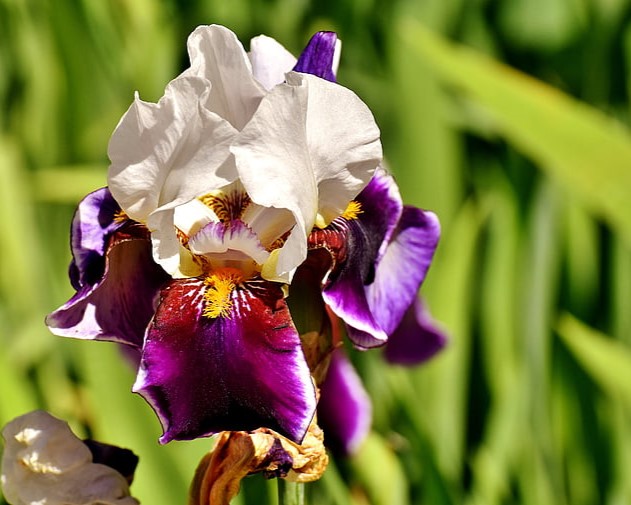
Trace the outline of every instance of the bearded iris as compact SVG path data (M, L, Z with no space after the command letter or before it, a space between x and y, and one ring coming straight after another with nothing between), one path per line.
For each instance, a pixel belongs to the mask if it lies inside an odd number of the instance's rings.
M218 432L270 428L296 442L301 442L316 411L316 391L287 302L293 278L313 262L309 259L318 248L329 252L331 260L316 268L324 302L346 323L353 342L364 349L383 344L398 327L425 274L439 235L435 216L423 214L431 223L423 252L423 266L413 275L392 321L383 322L381 306L398 297L398 283L407 281L384 270L391 249L409 246L405 233L405 209L384 197L396 190L393 182L381 167L380 133L368 108L353 92L333 82L339 46L333 33L317 33L298 60L270 37L254 38L247 54L232 32L217 25L196 28L187 41L191 66L169 83L159 103L146 103L137 96L115 130L109 145L108 187L90 194L81 202L73 220L71 282L78 293L46 320L52 331L63 336L120 342L141 353L135 388L154 408L165 430L160 441L197 438Z

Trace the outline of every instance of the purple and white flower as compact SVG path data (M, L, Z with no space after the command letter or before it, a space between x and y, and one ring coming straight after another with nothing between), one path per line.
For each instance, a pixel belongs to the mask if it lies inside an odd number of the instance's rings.
M381 167L380 133L367 106L351 91L334 82L341 45L331 32L317 33L297 60L273 39L261 35L253 40L247 54L233 33L220 26L198 27L187 40L191 66L169 83L159 103L144 102L137 96L117 126L109 146L108 186L85 197L73 218L71 280L77 294L46 319L51 331L59 335L124 343L141 356L134 390L150 403L164 427L162 442L206 436L219 432L270 428L298 443L302 440L316 411L316 393L299 335L288 308L292 279L318 248L328 251L330 258L316 282L330 311L346 323L351 341L361 349L383 345L389 337L416 340L424 322L410 315L438 239L439 229L435 215L402 204L394 181Z

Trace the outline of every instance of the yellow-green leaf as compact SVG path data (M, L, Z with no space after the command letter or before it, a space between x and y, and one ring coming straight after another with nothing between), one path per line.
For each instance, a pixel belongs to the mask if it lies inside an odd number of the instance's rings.
M596 382L606 391L616 398L620 398L631 406L631 347L620 341L611 338L585 325L570 315L565 315L561 318L558 328L559 334L580 363Z
M400 25L401 39L410 52L410 65L416 57L428 65L447 84L461 90L475 102L484 107L495 121L496 131L534 160L548 173L581 198L589 207L625 236L627 244L631 244L631 135L625 127L594 108L578 101L554 88L470 49L453 44L426 29L418 22L407 20Z

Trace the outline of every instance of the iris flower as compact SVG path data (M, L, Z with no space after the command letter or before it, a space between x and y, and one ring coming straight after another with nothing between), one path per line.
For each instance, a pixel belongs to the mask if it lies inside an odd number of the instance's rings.
M164 431L160 442L195 438L221 432L269 428L300 444L316 412L316 390L287 301L292 298L292 280L314 268L317 288L333 315L345 321L350 339L361 348L377 347L404 330L438 238L438 224L433 214L402 206L393 180L381 166L379 131L370 110L353 92L334 82L340 45L332 32L317 33L297 60L273 39L261 35L253 40L248 54L231 31L215 25L198 27L187 40L191 66L169 83L159 103L144 102L137 96L115 130L109 145L108 187L93 192L80 203L72 224L70 279L77 293L46 320L55 335L123 343L141 353L134 391L142 395L157 413ZM395 304L390 317L383 308ZM418 329L418 320L412 317L411 324Z
M165 431L160 441L194 438L225 430L251 430L265 425L298 442L303 438L316 409L315 389L285 300L286 286L307 254L307 236L315 224L325 225L343 213L348 203L368 183L381 158L379 131L369 110L351 90L304 72L289 71L277 82L291 56L271 38L255 38L249 56L231 31L217 25L195 29L188 41L191 66L169 84L157 105L136 99L115 130L109 148L108 188L89 195L80 205L73 222L71 279L78 294L47 319L52 330L59 335L120 342L141 349L142 355L135 388L156 410Z

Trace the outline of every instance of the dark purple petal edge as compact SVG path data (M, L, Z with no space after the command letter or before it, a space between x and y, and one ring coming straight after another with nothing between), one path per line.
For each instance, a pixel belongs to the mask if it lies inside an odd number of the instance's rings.
M77 290L86 285L94 284L101 278L105 265L105 252L109 236L124 224L114 218L121 209L110 193L109 189L105 187L88 194L79 204L73 218L71 228L71 245L72 259L69 269L69 274L72 286Z
M311 74L322 78L332 82L336 82L336 77L333 71L333 63L337 38L336 33L332 32L323 31L314 34L300 55L296 64L293 70L299 72Z
M446 346L448 340L446 335L433 319L423 300L417 297L404 316L398 328L392 333L384 350L384 356L390 363L408 366L418 365L431 358Z

